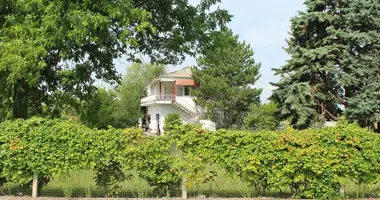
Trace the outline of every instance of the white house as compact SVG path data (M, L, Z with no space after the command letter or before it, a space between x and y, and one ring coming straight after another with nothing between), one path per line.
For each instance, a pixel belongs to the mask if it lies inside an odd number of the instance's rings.
M195 83L192 78L191 67L186 67L186 68L163 75L152 81L150 85L146 89L147 96L141 100L141 106L146 108L146 118L139 123L150 133L163 134L164 120L167 115L171 113L178 113L184 123L191 123L198 122L202 113L201 108L194 103L192 95L190 97L190 88L195 87Z

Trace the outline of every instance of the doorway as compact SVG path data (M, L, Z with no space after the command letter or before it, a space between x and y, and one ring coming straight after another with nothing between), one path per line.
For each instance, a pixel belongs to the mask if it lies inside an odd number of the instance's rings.
M156 114L156 118L157 124L158 135L160 135L160 115L158 114Z

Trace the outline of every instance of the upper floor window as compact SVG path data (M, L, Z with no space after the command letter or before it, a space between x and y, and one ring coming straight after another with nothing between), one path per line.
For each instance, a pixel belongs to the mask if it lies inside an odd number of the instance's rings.
M190 96L190 90L191 86L184 86L184 96Z

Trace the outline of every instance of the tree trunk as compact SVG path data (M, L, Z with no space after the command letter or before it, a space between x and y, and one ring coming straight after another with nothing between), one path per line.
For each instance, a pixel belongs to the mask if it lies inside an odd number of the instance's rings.
M17 81L14 86L13 105L13 118L21 118L25 119L28 118L28 92L29 88L28 84L23 81Z
M340 196L341 198L345 198L345 186L342 184L340 188Z

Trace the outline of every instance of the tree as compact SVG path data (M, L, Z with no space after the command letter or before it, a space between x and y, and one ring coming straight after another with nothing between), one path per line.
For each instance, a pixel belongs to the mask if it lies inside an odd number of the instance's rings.
M4 82L1 86L1 116L9 118L26 118L33 115L42 114L44 106L51 107L61 107L51 100L57 98L57 93L62 93L73 99L88 99L96 89L93 85L96 78L111 83L119 83L119 76L114 67L113 60L123 55L130 61L138 60L135 56L141 54L151 57L152 62L167 63L175 64L183 60L186 54L195 55L208 41L208 34L224 26L231 18L227 11L219 9L209 12L210 7L220 0L204 0L197 6L191 6L187 0L173 0L151 1L140 0L108 1L82 0L78 1L70 0L65 1L57 0L31 0L26 2L21 0L7 1L2 0L0 6L0 76Z
M380 133L380 108L379 104L380 94L380 39L380 6L378 1L374 0L365 0L363 1L352 1L349 6L344 10L346 14L345 18L346 28L338 31L346 47L342 61L340 77L342 84L345 89L345 98L347 99L346 116L349 121L357 121L362 127L366 127L374 129Z
M256 104L252 105L247 115L244 120L244 124L246 128L250 129L259 130L273 130L277 129L280 123L276 115L277 107L273 102L272 102L260 105L256 105Z
M143 64L139 63L135 63L128 67L126 73L123 78L120 86L116 89L117 95L119 99L117 107L117 110L115 110L115 115L116 115L123 120L126 126L133 126L137 124L139 118L143 117L143 112L141 106L141 99L147 95L145 89L148 84L160 75L165 74L165 68L163 65Z
M338 39L334 31L342 28L342 16L341 9L347 7L347 3L340 1L329 1L325 0L319 1L307 0L305 4L307 8L305 12L301 12L291 20L291 38L287 41L288 46L285 50L291 57L287 64L278 69L274 69L277 75L281 75L281 80L277 83L271 83L278 88L272 94L271 99L279 105L279 116L283 119L291 118L291 124L299 128L306 128L317 122L327 120L337 120L338 116L342 112L339 108L338 104L344 104L342 86L338 79L340 59L343 52L344 46ZM301 101L297 100L304 99Z
M206 108L209 116L212 120L216 122L218 127L229 128L235 125L241 125L246 112L248 111L251 105L259 103L259 96L262 90L253 88L253 86L260 76L259 73L260 64L256 63L253 57L254 53L249 44L238 41L238 36L233 35L232 30L225 30L211 34L212 42L204 48L202 54L198 59L198 67L193 69L193 75L195 82L200 86L192 91L192 95L196 97L196 103Z
M120 128L125 127L125 121L117 116L118 104L118 100L116 94L113 90L107 90L103 88L99 88L96 93L94 93L92 98L85 102L84 102L81 110L81 114L80 118L83 124L93 128L105 129L109 126Z
M273 85L278 87L271 96L272 100L279 104L279 113L284 120L290 116L294 119L301 115L314 120L292 120L294 125L305 128L317 122L328 120L336 120L342 113L340 106L345 105L347 118L351 121L358 121L363 127L370 123L376 125L379 120L379 114L376 106L379 95L375 92L378 87L378 78L375 74L379 68L379 56L378 52L379 46L379 6L376 0L329 1L325 0L319 1L308 0L304 3L307 7L307 12L300 12L298 16L292 19L291 36L286 50L292 57L285 66L275 70L276 74L281 75L281 80ZM308 85L309 91L303 94L311 93L312 103L306 106L302 104L293 104L292 109L296 112L290 112L286 109L289 99L297 99L301 94L288 92L298 84Z

